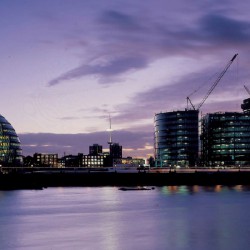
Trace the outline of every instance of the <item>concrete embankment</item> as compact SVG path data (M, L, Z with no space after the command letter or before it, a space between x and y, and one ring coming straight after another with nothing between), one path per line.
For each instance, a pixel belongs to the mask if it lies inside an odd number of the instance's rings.
M50 187L65 186L159 186L182 185L250 185L250 172L243 171L233 172L205 172L183 173L170 172L168 173L150 173L146 172L134 173L99 172L84 172L80 173L70 172L44 172L18 173L0 174L0 190L17 189L36 189Z

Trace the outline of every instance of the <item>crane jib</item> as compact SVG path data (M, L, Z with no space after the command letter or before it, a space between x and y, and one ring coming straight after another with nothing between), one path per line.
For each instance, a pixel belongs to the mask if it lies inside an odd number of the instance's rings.
M194 110L199 110L204 103L212 92L217 85L218 84L233 62L238 55L239 54L235 54L231 60L230 60L222 71L217 78L206 94L204 98L202 100L200 104L195 108L195 107L192 103L189 97L187 97L187 107L189 101L191 105Z
M235 58L236 58L238 54L235 54L231 60L231 62L233 62Z
M224 75L227 71L230 66L233 62L235 58L236 58L238 54L235 54L233 57L226 66L220 74L209 90L206 95L203 99L201 103L198 105L197 109L199 110L209 96L220 81Z

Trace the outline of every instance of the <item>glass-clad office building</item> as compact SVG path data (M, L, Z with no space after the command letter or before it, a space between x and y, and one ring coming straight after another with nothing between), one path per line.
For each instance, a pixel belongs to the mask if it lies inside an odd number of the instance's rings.
M20 141L14 129L10 123L1 115L0 116L0 164L3 166L17 166L21 164L22 162L22 153Z
M195 110L185 110L181 111L166 112L155 114L154 125L154 142L156 165L158 167L189 166L193 166L197 163L198 157L199 144L198 125L198 121L199 111Z
M233 112L215 113L205 115L202 119L201 128L201 159L204 166L250 166L250 114L244 110L244 113L237 112Z

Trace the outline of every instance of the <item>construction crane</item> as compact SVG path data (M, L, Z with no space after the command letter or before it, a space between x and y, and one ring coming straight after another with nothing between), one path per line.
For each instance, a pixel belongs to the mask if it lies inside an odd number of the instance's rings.
M189 97L187 97L187 102L189 101L191 105L194 110L199 110L204 103L212 92L217 85L220 81L231 65L237 56L239 54L235 54L233 57L227 64L223 70L219 75L211 87L208 91L207 93L200 103L195 109L195 107L192 103Z
M250 95L250 90L247 88L248 87L244 85L244 87L248 94Z
M188 104L189 102L194 110L195 110L195 107L192 102L190 98L190 96L189 96L185 99L187 99L187 110L188 108Z

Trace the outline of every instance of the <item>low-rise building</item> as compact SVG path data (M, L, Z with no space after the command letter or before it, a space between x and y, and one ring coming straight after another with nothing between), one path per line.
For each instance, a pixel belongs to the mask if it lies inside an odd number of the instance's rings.
M54 154L40 153L35 153L33 157L34 159L34 166L37 167L50 167L54 168L58 167L58 154Z

